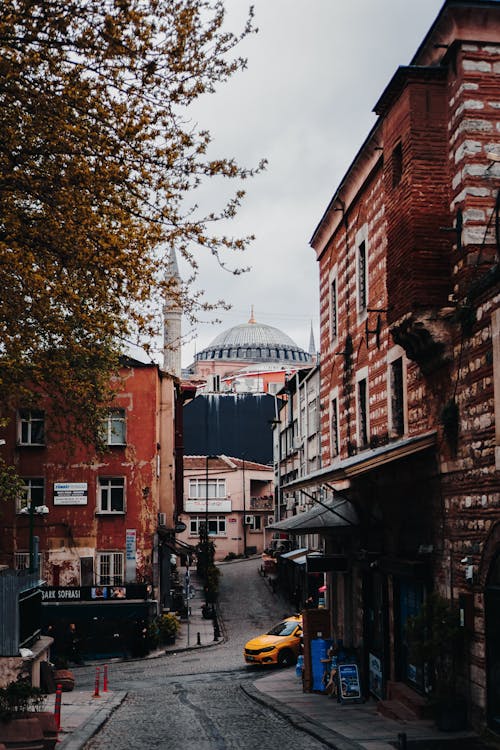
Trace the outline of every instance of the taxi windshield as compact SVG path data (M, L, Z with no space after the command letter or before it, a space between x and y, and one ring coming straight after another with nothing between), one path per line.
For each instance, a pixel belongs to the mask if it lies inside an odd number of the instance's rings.
M296 621L285 621L278 624L268 631L268 635L283 636L287 636L292 635L299 623Z

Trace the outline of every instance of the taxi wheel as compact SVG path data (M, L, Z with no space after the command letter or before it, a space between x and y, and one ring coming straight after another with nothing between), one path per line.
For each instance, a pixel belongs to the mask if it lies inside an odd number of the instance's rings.
M278 665L284 667L293 665L295 662L295 658L293 652L289 649L284 649L279 652L278 657Z

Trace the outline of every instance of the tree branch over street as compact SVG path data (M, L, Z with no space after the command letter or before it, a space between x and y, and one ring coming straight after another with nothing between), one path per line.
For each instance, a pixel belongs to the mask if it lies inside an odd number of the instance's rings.
M3 0L0 10L0 396L5 407L15 406L32 392L44 392L56 403L69 402L74 418L96 428L99 415L92 408L106 400L108 378L124 338L146 343L158 332L158 302L175 292L166 273L171 246L189 262L196 274L196 253L243 252L251 238L232 238L217 232L217 221L234 216L244 195L239 182L264 168L264 162L251 169L239 166L233 159L208 157L210 134L190 122L188 108L198 97L212 92L246 64L234 51L239 41L254 30L252 9L240 35L226 31L224 4L218 0ZM234 180L239 184L226 205L202 214L193 197L197 189L213 177ZM186 284L182 292L182 306L191 316L205 304Z

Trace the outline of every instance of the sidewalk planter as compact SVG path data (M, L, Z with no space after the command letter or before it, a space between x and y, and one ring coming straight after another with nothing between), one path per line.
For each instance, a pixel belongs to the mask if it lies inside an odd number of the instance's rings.
M22 750L44 750L43 732L41 724L34 714L32 718L23 717L13 718L6 721L0 721L0 741L7 749L22 748Z
M43 746L44 750L54 750L58 740L58 733L56 721L54 714L51 712L45 711L36 712L36 717L41 726L43 734Z
M75 680L74 675L72 671L65 669L59 669L54 671L54 679L56 686L60 684L63 692L68 692L74 690Z

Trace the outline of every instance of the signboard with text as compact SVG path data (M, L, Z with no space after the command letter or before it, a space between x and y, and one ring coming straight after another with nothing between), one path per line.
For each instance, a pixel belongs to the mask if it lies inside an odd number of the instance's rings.
M354 700L359 701L361 698L361 691L358 668L356 664L339 664L338 667L339 694L339 698L342 702Z
M85 482L78 483L64 482L54 483L54 505L86 505L88 500L88 484Z
M187 499L184 504L184 511L191 513L199 513L201 514L207 512L230 513L232 509L231 506L231 499L227 500L208 499L208 501L201 499Z

